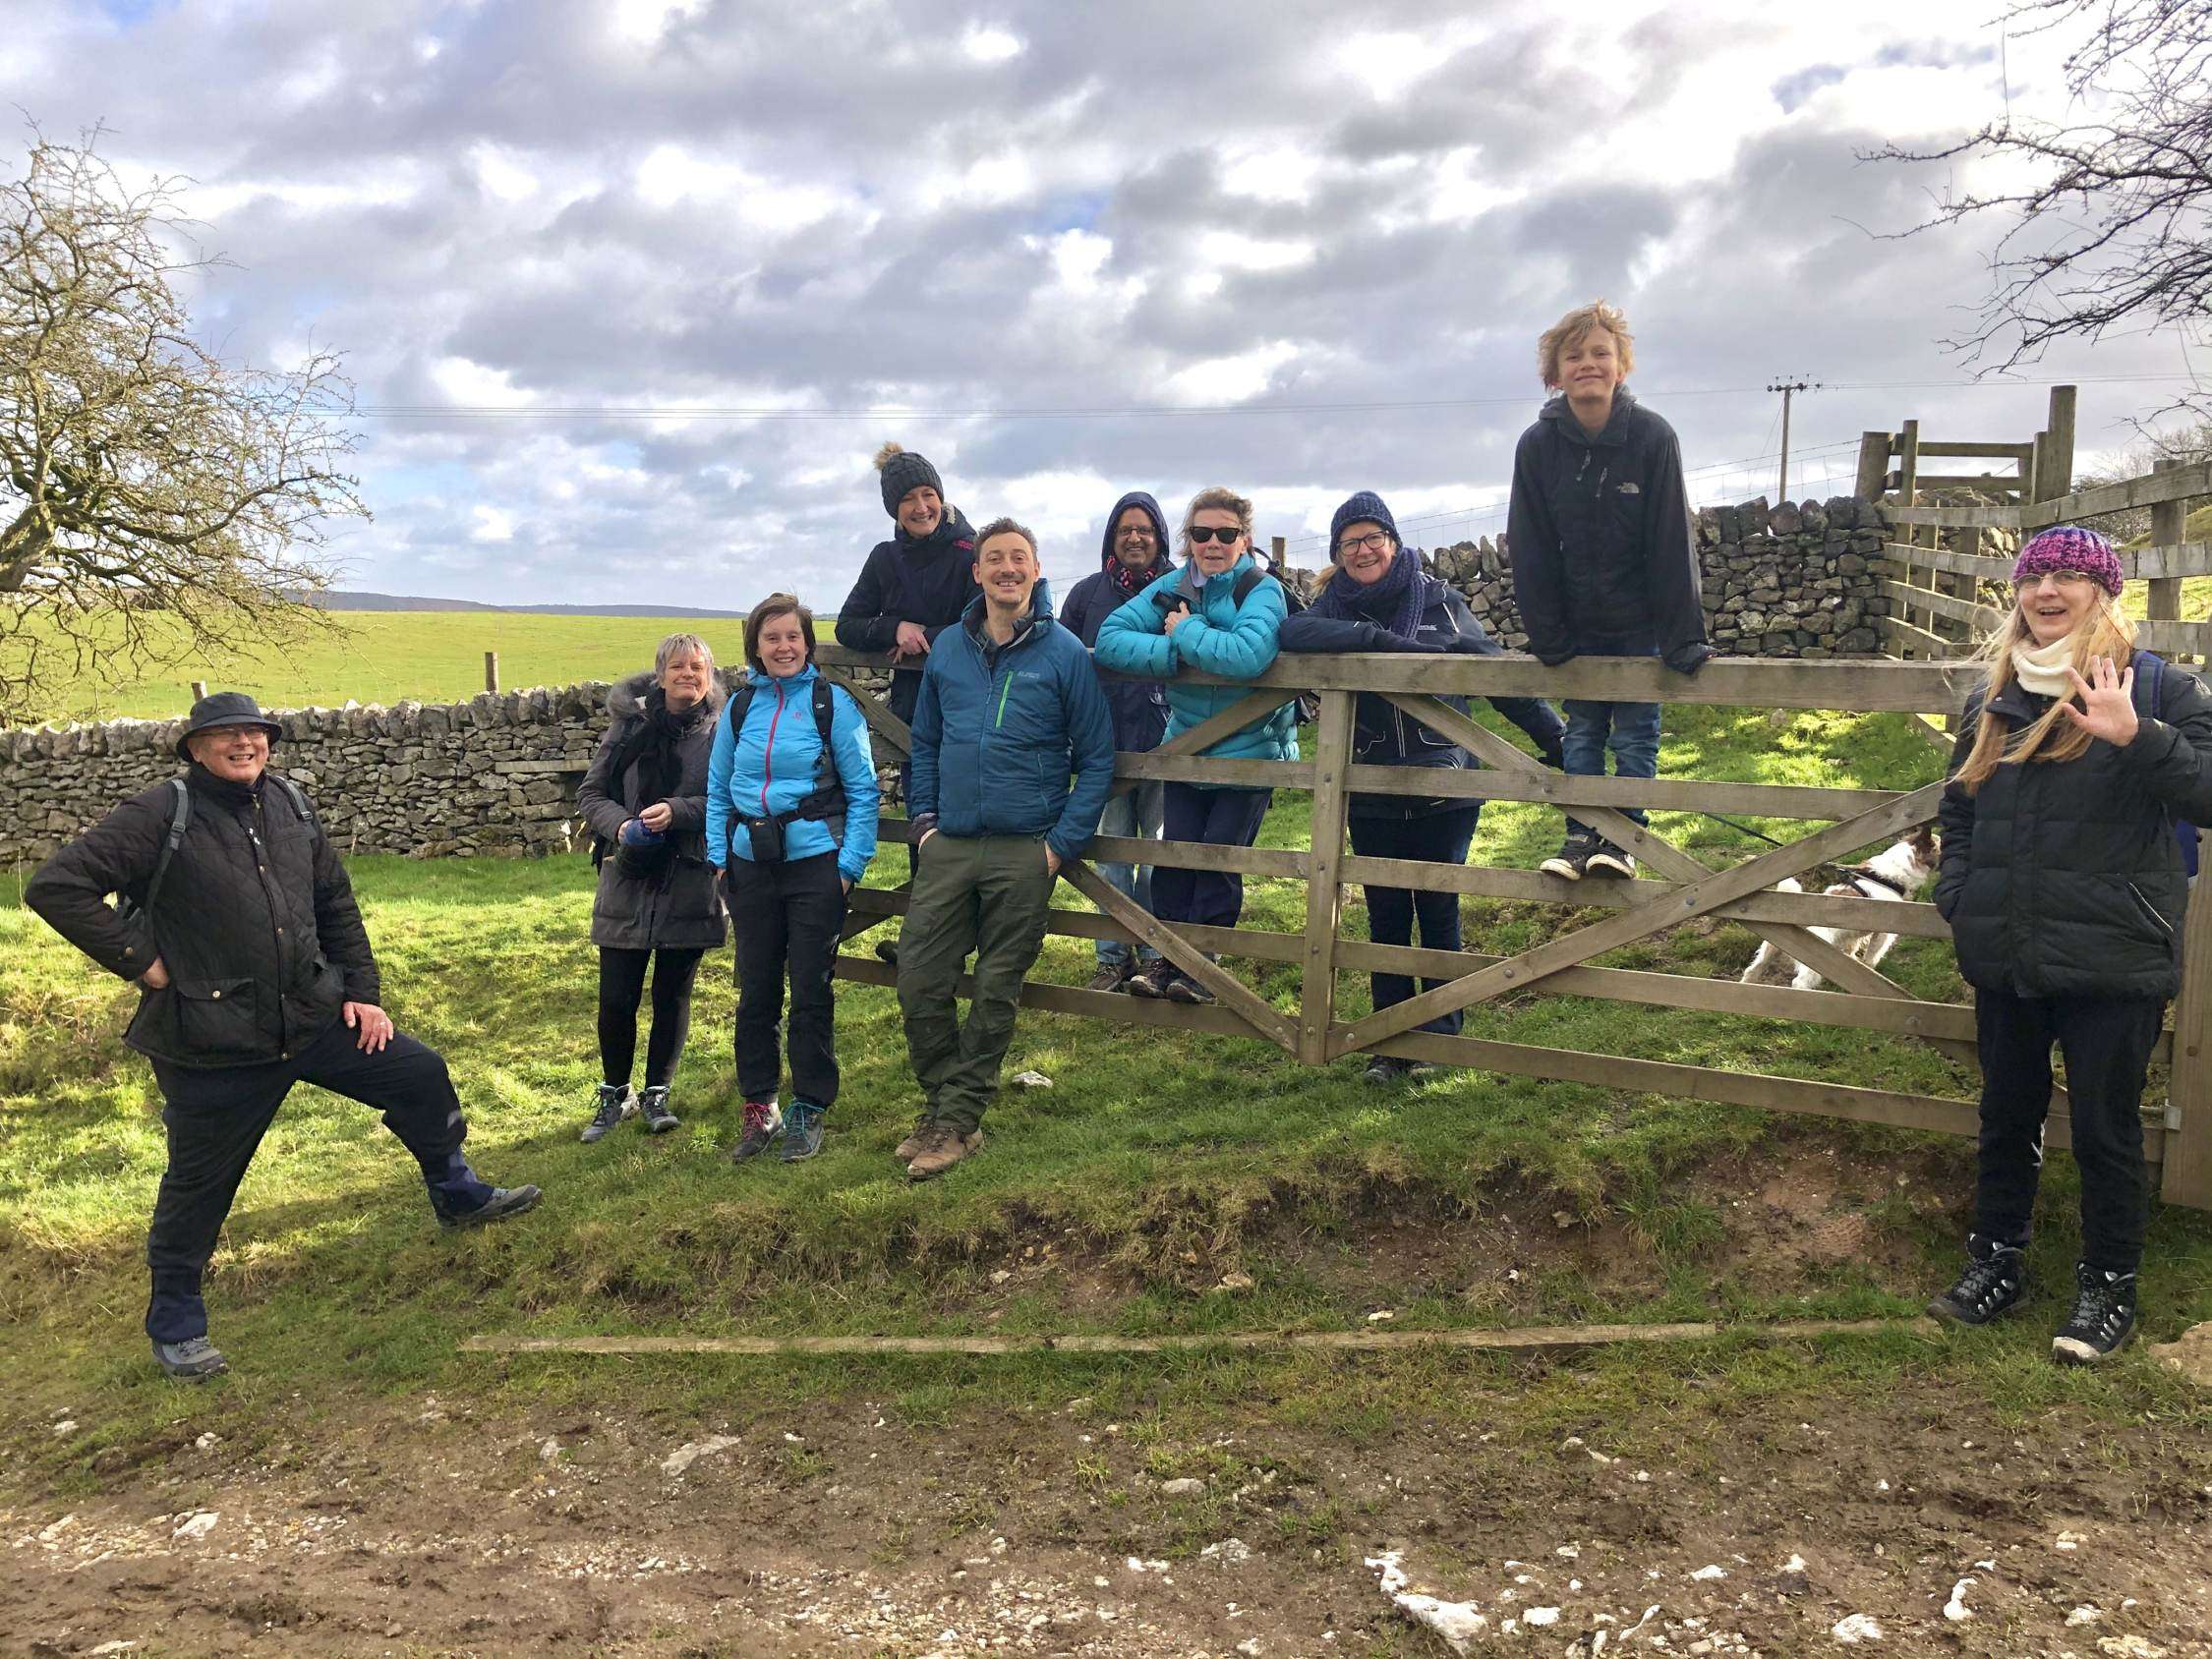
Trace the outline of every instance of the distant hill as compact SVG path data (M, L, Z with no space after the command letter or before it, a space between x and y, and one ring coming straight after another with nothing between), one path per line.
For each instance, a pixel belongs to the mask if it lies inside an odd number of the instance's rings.
M728 619L742 619L748 612L669 604L599 604L559 603L499 605L462 600L351 591L325 591L314 599L323 608L336 611L418 612L485 612L551 615L666 616Z

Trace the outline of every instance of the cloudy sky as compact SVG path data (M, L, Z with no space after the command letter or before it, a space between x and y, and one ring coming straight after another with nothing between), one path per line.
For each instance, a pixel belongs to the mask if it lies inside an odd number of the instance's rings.
M1777 374L1827 382L1796 404L1792 495L1848 487L1857 433L1917 414L1928 435L2024 440L2041 422L2042 386L1978 384L1940 341L1969 321L1993 226L1883 241L1917 220L1942 178L1855 159L1884 139L1941 139L2003 111L2065 112L2059 41L2002 37L2002 0L1923 0L1879 11L1727 3L1555 8L1416 0L0 0L0 96L58 139L104 122L103 153L129 172L189 175L180 199L231 263L196 289L198 323L227 356L285 366L313 343L343 349L363 406L360 475L376 519L339 542L350 587L497 601L657 601L740 607L780 585L833 607L887 522L868 458L886 436L930 455L972 519L1012 511L1036 527L1057 580L1093 568L1103 513L1124 488L1150 487L1173 509L1205 484L1237 486L1309 564L1343 494L1377 487L1417 543L1499 529L1514 438L1541 403L1533 340L1566 307L1601 294L1627 308L1638 337L1637 389L1679 429L1699 500L1774 492ZM2122 421L2173 395L2184 344L2154 334L2051 359L2026 379L2081 378L2083 447L2124 444Z

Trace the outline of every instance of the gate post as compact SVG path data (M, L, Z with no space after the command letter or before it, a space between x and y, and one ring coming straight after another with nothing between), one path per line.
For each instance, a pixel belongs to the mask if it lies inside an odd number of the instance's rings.
M2168 1204L2212 1210L2212 870L2193 887L2183 930L2183 978L2176 1004L2167 1119L2161 1176L2161 1198Z
M1320 692L1321 708L1316 737L1315 775L1311 805L1310 857L1297 1058L1305 1064L1325 1064L1335 1008L1337 936L1341 912L1340 870L1347 825L1349 791L1346 786L1351 758L1356 692L1329 690Z

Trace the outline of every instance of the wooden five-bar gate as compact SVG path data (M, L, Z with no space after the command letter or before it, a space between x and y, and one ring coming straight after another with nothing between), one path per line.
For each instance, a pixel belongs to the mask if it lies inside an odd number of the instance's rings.
M1775 890L1786 876L1817 889L1816 870L1934 817L1940 783L1905 792L1699 780L1563 776L1438 699L1510 695L1924 715L1956 709L1972 671L1952 662L1717 660L1689 679L1647 659L1584 658L1550 669L1526 657L1284 656L1233 707L1151 753L1117 755L1116 790L1150 779L1303 790L1311 794L1311 845L1301 851L1100 836L1061 876L1099 910L1053 909L1053 934L1146 943L1214 992L1215 1004L1195 1007L1031 981L1021 1000L1036 1009L1257 1038L1310 1064L1365 1053L1648 1093L1972 1135L1972 1102L1892 1090L1416 1030L1440 1014L1528 991L1870 1030L1926 1042L1970 1065L1975 1022L1970 1006L1925 1000L1807 930L1814 925L1949 939L1932 904ZM1571 883L1531 870L1356 857L1346 850L1347 802L1353 793L1541 802L1566 808L1638 856L1647 880ZM1346 883L1468 893L1601 912L1531 948L1505 956L1388 945L1340 937ZM2212 1104L2202 1049L2212 1029L2212 903L2196 902L2187 917L2184 995L2156 1058L2172 1062L2172 1094L2146 1114L2146 1141L2168 1201L2212 1208ZM1166 925L1105 883L1088 858L1305 882L1303 931ZM1732 919L1822 975L1833 989L1809 990L1591 965L1600 955L1704 917ZM1623 815L1627 806L1675 812L1752 815L1823 826L1742 863L1715 867ZM1485 770L1455 772L1354 764L1354 704L1362 691L1382 696L1406 717L1474 752ZM1294 763L1203 758L1199 752L1303 690L1321 702L1310 756ZM1347 1020L1337 1007L1339 974L1378 970L1447 982L1392 1006ZM821 663L857 694L883 754L908 752L907 728L850 673L882 662L825 644ZM1277 1006L1213 955L1298 968L1296 1007ZM906 889L858 887L852 891L848 941L905 912ZM867 955L840 955L841 978L889 986L895 971ZM2068 1145L2064 1091L2054 1099L2050 1144ZM904 841L905 821L885 815L884 840Z

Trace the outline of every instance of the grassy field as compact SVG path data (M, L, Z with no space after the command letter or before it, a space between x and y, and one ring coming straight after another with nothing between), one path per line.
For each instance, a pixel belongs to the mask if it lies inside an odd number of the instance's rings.
M266 708L340 707L350 700L387 705L406 697L426 702L464 700L483 689L483 653L498 652L500 684L504 689L611 679L651 664L655 645L670 632L694 631L707 640L721 662L741 661L742 621L688 618L562 616L469 612L336 612L330 630L292 652L241 653L220 660L187 661L160 675L112 686L87 675L55 713L59 718L171 717L191 705L190 681L250 692Z
M359 1391L570 1389L579 1378L557 1367L487 1370L454 1348L472 1331L768 1333L1098 1330L1136 1332L1346 1325L1370 1297L1313 1266L1310 1249L1380 1212L1434 1223L1522 1210L1616 1240L1614 1268L1553 1258L1487 1298L1397 1300L1400 1327L1590 1319L1909 1314L1951 1259L1971 1162L1963 1142L1465 1072L1390 1095L1365 1087L1354 1064L1306 1069L1260 1045L1025 1014L1008 1066L1053 1077L1051 1090L1012 1091L993 1116L987 1151L941 1184L908 1185L889 1156L916 1105L890 993L845 986L839 1014L844 1084L826 1154L808 1167L732 1170L721 1156L733 1131L728 954L709 958L676 1096L688 1128L663 1140L624 1131L598 1149L575 1143L595 1078L589 866L581 859L428 864L363 857L354 870L399 1021L449 1055L473 1119L472 1152L495 1179L540 1181L549 1199L534 1219L457 1242L430 1229L410 1166L367 1112L309 1088L298 1091L247 1177L208 1287L218 1335L245 1365L230 1387L239 1432L269 1432L290 1413L337 1409ZM163 1155L147 1070L116 1043L132 998L10 902L0 924L0 1434L57 1403L97 1406L103 1442L152 1434L189 1404L148 1377L138 1334L144 1219ZM1550 998L1523 998L1475 1011L1470 1035L1965 1096L1969 1080L1931 1050L1867 1033ZM1892 716L1796 716L1682 710L1667 740L1667 772L1903 787L1929 776L1935 757ZM1763 1161L1807 1156L1918 1177L1867 1198L1865 1254L1777 1272L1746 1264L1730 1212ZM1997 1396L2125 1409L2161 1386L2139 1362L2099 1378L2062 1378L2035 1359L2045 1335L2025 1326L1962 1344L1946 1361ZM2212 1315L2212 1230L2201 1217L2159 1214L2145 1294L2160 1333ZM971 1300L989 1265L1037 1244L1092 1264L1112 1293ZM1690 928L1599 959L1610 965L1733 974L1754 947L1740 927ZM1477 860L1531 864L1558 833L1554 817L1504 802L1486 810ZM1467 900L1470 941L1488 949L1527 946L1566 920L1534 905ZM1956 998L1956 971L1940 942L1904 940L1886 966L1918 994ZM19 1439L13 1481L78 1480L98 1446ZM1257 926L1297 929L1304 898L1289 883L1252 882L1248 917ZM1694 846L1748 847L1732 828L1660 816L1659 828ZM1600 1367L1626 1411L1658 1379L1626 1358ZM884 1386L931 1391L1004 1386L897 1366ZM1042 970L1068 984L1088 973L1087 945L1053 940ZM1284 798L1264 841L1303 841L1305 798ZM2064 1278L2072 1228L2060 1223L2039 1246L2041 1271ZM1923 1353L1840 1362L1867 1387ZM2050 1179L2052 1215L2067 1215L2072 1173L2061 1158ZM1261 991L1292 1006L1291 977L1262 969ZM1232 1269L1256 1281L1237 1298L1210 1289ZM1367 1008L1365 981L1346 982L1351 1016Z

